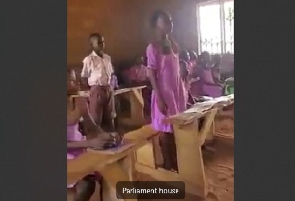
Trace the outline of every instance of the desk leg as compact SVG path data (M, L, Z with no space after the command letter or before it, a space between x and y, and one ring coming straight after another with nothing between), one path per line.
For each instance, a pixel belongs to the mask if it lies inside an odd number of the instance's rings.
M234 137L234 115L232 110L228 110L224 111L222 110L216 115L215 120L215 130L214 134L220 137L229 139L233 139Z
M198 134L198 137L200 138L201 146L205 141L205 140L209 141L214 139L214 119L218 110L219 109L212 109L211 111L207 113L205 117L205 121L203 125L203 126Z
M214 139L215 127L215 123L213 119L211 126L210 124L210 128L206 136L206 137L205 141L212 142Z
M117 162L107 166L102 170L98 170L102 175L104 180L103 187L103 200L106 201L114 201L121 200L116 197L116 183L119 181L130 181L133 177L133 168L130 168L129 171L124 170L124 168L122 164L119 163L121 162ZM134 154L131 155L133 156L129 155L125 160L128 160L128 164L134 162ZM124 199L124 201L136 201L136 199ZM129 165L129 167L134 167L134 165Z
M129 97L131 109L131 120L134 124L139 125L143 125L145 124L144 113L143 108L144 110L144 103L142 95L142 89L132 89L130 93L129 91Z
M175 136L175 140L177 151L177 157L179 173L180 178L189 183L194 185L196 189L198 195L205 198L207 194L207 190L204 166L201 148L200 140L198 136L198 122L196 119L194 122L188 125L183 126L173 125L174 132Z
M144 165L145 165L154 169L156 168L155 163L155 153L153 139L150 139L146 144L138 149L137 148L136 155L137 157L136 162L141 164Z
M135 169L136 157L136 152L132 152L134 153L130 153L123 161L123 163L125 171L127 171L129 177L129 181L137 181L137 174Z

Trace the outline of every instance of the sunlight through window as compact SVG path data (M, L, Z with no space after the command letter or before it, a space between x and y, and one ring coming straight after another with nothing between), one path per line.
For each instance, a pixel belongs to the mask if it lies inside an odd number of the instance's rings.
M204 3L197 6L198 29L199 41L198 39L199 45L199 52L207 51L213 54L221 54L229 52L234 54L234 1L215 1L217 2Z

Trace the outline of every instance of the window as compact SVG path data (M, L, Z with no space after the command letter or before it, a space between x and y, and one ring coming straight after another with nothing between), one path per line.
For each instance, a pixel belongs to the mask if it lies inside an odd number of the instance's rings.
M229 52L234 53L234 0L220 0L218 1L208 2L200 4L197 7L198 36L199 53L204 52L202 51L207 51L213 54L221 54Z

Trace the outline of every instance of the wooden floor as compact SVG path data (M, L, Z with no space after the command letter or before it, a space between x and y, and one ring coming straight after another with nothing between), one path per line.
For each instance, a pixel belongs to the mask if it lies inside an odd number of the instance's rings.
M204 153L205 170L208 184L209 192L208 196L205 200L197 197L193 195L187 194L186 195L185 199L179 199L179 201L234 201L234 173L233 168L234 164L233 151L233 142L228 140L218 139L215 146L215 152L209 152ZM139 180L144 181L155 181L154 179L147 175L138 174ZM153 200L145 200L140 201L167 201L162 199L160 200L153 199Z

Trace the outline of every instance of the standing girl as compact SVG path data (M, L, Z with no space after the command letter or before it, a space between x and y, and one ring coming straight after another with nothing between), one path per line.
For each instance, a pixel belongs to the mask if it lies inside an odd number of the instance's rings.
M148 75L153 89L151 103L151 116L153 128L161 132L160 137L160 144L162 151L164 161L163 168L177 171L177 166L176 147L172 127L170 124L164 124L163 121L166 117L180 113L186 109L185 94L184 86L179 73L179 67L178 48L176 44L168 35L172 32L173 24L170 15L160 9L159 11L155 11L151 19L151 25L155 34L155 38L148 46L146 51Z

